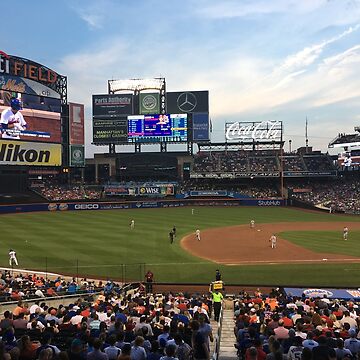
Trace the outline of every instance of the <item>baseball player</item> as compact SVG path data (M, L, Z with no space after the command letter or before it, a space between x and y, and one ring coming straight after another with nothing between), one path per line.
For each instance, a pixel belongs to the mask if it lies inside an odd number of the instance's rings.
M173 231L170 231L169 234L170 244L173 244L174 240L174 237L175 235Z
M277 239L275 235L273 234L272 234L269 240L269 241L271 244L271 248L274 249L276 248Z
M2 135L2 139L20 139L19 135L21 131L26 130L27 124L23 116L20 112L22 108L20 100L16 98L12 98L10 104L11 107L5 110L1 113L0 124L0 128Z
M196 238L199 242L201 240L200 237L200 231L198 228L195 233L196 237Z
M12 266L14 262L18 267L18 262L16 256L16 252L12 249L10 249L9 252L9 265Z
M255 222L256 221L252 220L250 222L250 228L254 229L255 227Z
M135 222L133 218L130 223L130 228L132 231L135 227Z
M343 230L343 238L344 240L348 240L348 231L349 233L348 227L345 226Z

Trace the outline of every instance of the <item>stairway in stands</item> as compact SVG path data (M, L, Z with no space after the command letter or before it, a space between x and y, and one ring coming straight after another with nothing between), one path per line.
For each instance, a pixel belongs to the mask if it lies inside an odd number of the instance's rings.
M223 316L221 334L220 344L220 348L218 360L232 360L237 359L237 351L234 345L235 341L234 328L234 313L232 301L231 303L227 302L226 308L223 312Z

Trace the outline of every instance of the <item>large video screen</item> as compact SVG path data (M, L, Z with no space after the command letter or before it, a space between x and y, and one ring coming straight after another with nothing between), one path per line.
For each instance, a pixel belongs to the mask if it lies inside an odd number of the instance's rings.
M2 139L57 143L61 143L61 104L60 99L46 97L35 95L23 94L0 90L0 112L2 115L0 122L0 138ZM17 98L21 101L23 109L19 111L23 115L24 123L20 124L18 117L11 113L10 102L13 97ZM14 126L8 127L13 122Z
M188 123L187 114L157 114L155 115L136 115L128 116L128 142L188 142Z

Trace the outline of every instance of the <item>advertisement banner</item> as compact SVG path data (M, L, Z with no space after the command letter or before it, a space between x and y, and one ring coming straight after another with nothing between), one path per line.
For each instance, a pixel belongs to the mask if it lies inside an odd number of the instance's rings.
M111 196L158 196L160 197L172 195L174 194L174 186L170 184L168 185L146 186L141 186L119 185L105 185L104 190L106 195Z
M192 173L190 174L190 178L195 179L207 178L212 179L210 178L221 179L225 179L246 178L269 178L278 177L280 176L280 172L244 172L242 173Z
M283 177L330 177L337 176L337 171L335 170L331 170L327 171L300 171L296 172L292 171L284 171L283 175L285 176Z
M138 193L140 196L143 195L152 196L157 195L161 196L172 195L174 194L174 187L172 186L147 186L145 187L139 187L138 189Z
M229 193L225 190L211 190L207 191L190 191L190 196L210 196L210 197L217 196L227 196L228 194Z
M140 93L139 96L139 114L159 114L160 112L160 94L158 93Z
M107 95L92 95L93 111L93 117L99 119L107 119L121 115L133 115L133 94L109 94Z
M166 92L167 112L170 113L209 113L209 91L186 91L182 92Z
M69 157L69 163L71 167L84 167L85 165L85 149L84 145L70 145Z
M25 165L48 166L61 166L61 144L55 144L39 143L7 140L0 140L0 165Z
M272 120L268 120L260 122L243 122L225 123L225 135L226 141L231 142L233 141L238 142L260 142L277 141L281 141L282 139L283 130L282 121Z
M52 89L59 95L66 79L66 78L45 66L31 60L11 55L9 55L3 51L0 50L0 74L5 77L5 82L0 87L7 90L18 92L28 92L26 91L21 91L20 87L26 90L30 88L34 91L29 94L33 93L42 96L59 97L51 92ZM19 88L17 90L13 89L15 85ZM40 86L41 83L44 87Z
M93 141L95 144L108 143L123 143L127 142L128 138L127 117L112 119L93 119Z
M323 288L283 288L287 294L291 294L291 296L297 296L301 297L305 295L305 297L311 298L315 298L320 297L320 298L327 297L325 298L346 299L356 299L360 298L360 291L357 289L345 289Z
M36 95L40 96L56 98L60 99L60 94L54 90L47 86L39 83L35 81L21 77L12 76L8 75L3 75L3 73L0 77L0 89L6 91L14 92L19 93L25 93L31 95Z
M84 145L84 105L75 103L69 103L69 141L70 145Z
M193 131L193 142L209 141L210 138L209 133L209 114L207 113L193 113L192 117Z

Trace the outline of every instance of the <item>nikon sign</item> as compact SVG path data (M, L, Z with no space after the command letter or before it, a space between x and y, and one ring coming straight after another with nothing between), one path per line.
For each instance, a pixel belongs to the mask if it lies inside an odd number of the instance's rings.
M25 165L48 166L61 166L61 145L57 144L35 143L19 141L12 141L0 140L0 165Z

